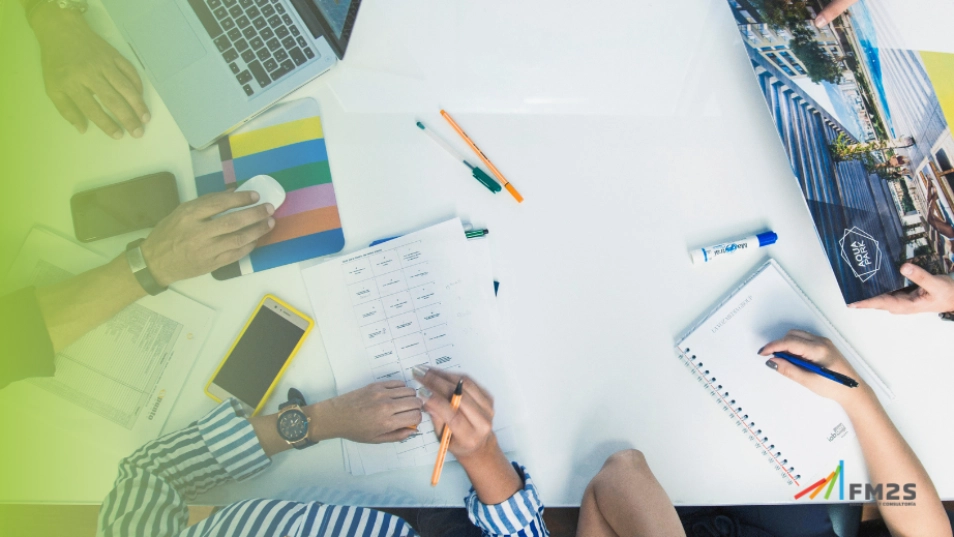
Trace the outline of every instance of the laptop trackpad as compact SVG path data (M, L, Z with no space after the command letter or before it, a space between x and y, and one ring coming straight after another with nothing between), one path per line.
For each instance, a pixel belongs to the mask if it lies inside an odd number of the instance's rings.
M126 25L126 30L133 40L137 51L146 66L159 81L175 74L204 56L206 51L175 2L167 0L138 19Z

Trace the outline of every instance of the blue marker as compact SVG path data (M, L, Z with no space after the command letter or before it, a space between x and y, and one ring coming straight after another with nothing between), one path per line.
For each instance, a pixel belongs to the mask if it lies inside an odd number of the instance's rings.
M851 388L855 388L859 386L858 382L850 377L836 372L799 357L789 354L781 352L777 352L773 355L778 358L783 359L802 369L809 371Z
M708 263L720 258L733 254L746 251L751 251L777 243L778 235L774 232L771 231L737 240L689 251L694 264L701 264Z

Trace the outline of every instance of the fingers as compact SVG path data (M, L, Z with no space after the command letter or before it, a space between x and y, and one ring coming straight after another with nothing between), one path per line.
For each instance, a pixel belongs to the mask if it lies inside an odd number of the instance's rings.
M69 122L82 134L86 132L87 128L87 119L68 96L62 93L51 93L50 97L55 106L63 118Z
M444 425L448 426L453 434L468 437L474 435L475 431L473 426L463 414L453 410L449 402L439 397L430 397L424 404L424 410L430 414L435 427L435 433L441 436Z
M895 314L903 314L914 313L915 304L913 294L901 293L899 294L886 294L849 305L853 309L874 309L886 311Z
M768 361L773 363L777 371L784 376L800 384L806 385L820 377L783 359L774 358Z
M448 397L453 393L459 380L464 379L463 389L464 393L470 394L475 401L482 406L492 408L493 404L493 397L477 383L467 376L455 375L440 369L434 368L428 368L424 377L431 375L444 381L441 385L450 388L450 392L446 393Z
M388 381L384 381L379 384L385 388L390 389L403 388L407 386L403 381L395 380L390 380Z
M229 250L243 248L250 244L253 244L272 230L275 225L275 219L270 217L266 220L255 224L235 232L220 236L215 241Z
M792 330L783 338L772 342L768 344L759 351L759 355L768 356L778 352L784 352L808 359L814 361L823 360L826 356L825 349L825 345L820 338L809 333L797 330Z
M446 400L450 398L455 391L458 380L445 372L435 368L429 368L423 376L419 376L418 372L415 372L415 377L419 382L430 390L436 396Z
M267 220L274 212L274 208L270 203L265 204L241 210L227 215L212 221L209 228L211 236L217 236L226 235L253 225Z
M138 115L130 106L126 99L120 94L107 78L103 77L97 77L92 83L91 88L99 100L134 138L138 138L142 136L143 132L142 125Z
M423 416L422 410L418 408L394 414L388 422L388 426L394 430L409 428L415 428L422 422Z
M372 443L387 443L400 442L417 433L416 429L406 428L402 428L379 436L373 439Z
M493 417L493 410L488 411L473 402L474 400L465 395L459 407L459 414L463 415L478 434L482 436L489 433L492 429Z
M798 337L812 342L821 343L825 341L820 337L812 333L803 330L797 329L790 329L787 335Z
M215 260L218 267L222 267L238 261L242 259L251 253L255 249L256 245L255 243L251 243L243 247L225 252L218 255Z
M138 93L141 95L144 89L141 78L138 72L131 62L121 55L117 53L114 61L117 67L133 85ZM148 119L143 119L144 122L148 122Z
M415 399L417 395L417 391L412 388L405 386L402 382L400 387L396 387L387 389L387 394L390 398L395 399L401 399L410 397Z
M847 10L852 5L859 0L835 0L819 13L814 22L816 27L820 28L828 24Z
M259 194L253 191L237 192L231 191L208 194L200 197L193 201L189 202L191 209L197 219L206 219L231 209L242 207L258 202L259 198Z
M917 265L906 263L901 268L901 274L926 291L931 294L938 294L946 288L950 282L950 278L935 276Z
M140 126L149 119L148 108L143 100L142 93L141 82L138 88L123 72L118 70L106 72L107 79L112 86L121 96L135 114L136 121Z
M394 399L391 404L391 407L395 414L404 413L410 411L420 411L423 407L423 403L419 398L412 394L411 396L398 398Z
M117 140L122 138L123 134L122 130L103 110L88 90L81 89L70 94L72 100L83 114L106 134Z

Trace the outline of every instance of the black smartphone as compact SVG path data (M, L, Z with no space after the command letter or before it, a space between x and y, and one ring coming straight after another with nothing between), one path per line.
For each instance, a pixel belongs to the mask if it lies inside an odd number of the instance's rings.
M162 172L75 194L70 201L76 238L84 243L118 235L154 226L177 207L180 202L175 176L167 172Z

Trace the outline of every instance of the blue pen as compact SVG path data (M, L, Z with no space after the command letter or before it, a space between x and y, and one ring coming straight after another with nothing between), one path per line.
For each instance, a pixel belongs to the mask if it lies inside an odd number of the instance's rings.
M785 360L803 369L817 374L851 388L855 388L859 386L858 382L850 377L836 372L799 357L781 352L775 352L774 356Z

